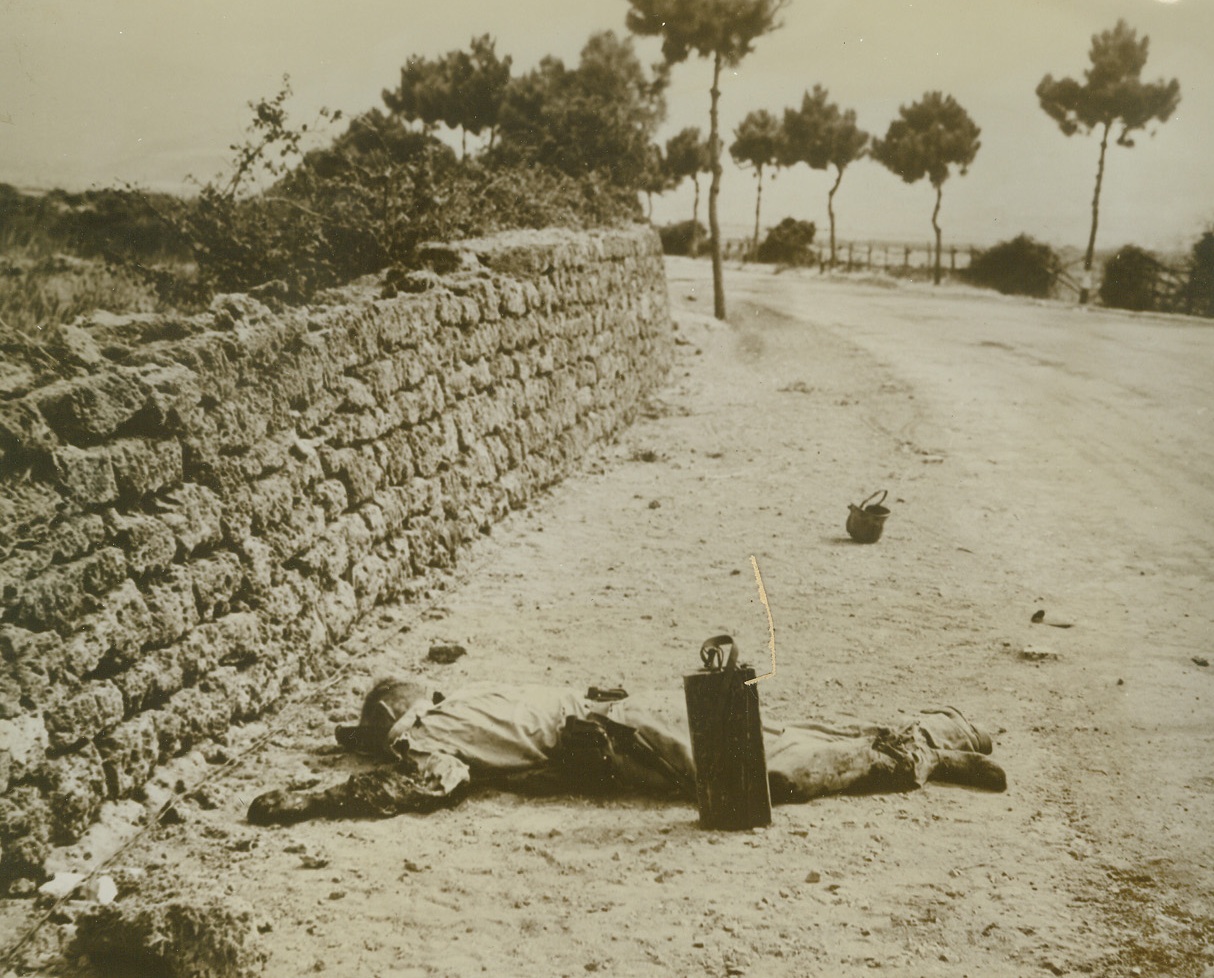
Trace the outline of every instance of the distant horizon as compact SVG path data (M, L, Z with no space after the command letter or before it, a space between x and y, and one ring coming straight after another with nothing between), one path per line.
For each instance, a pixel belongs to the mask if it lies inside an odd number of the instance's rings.
M1038 106L1033 89L1044 74L1081 77L1091 36L1123 19L1152 41L1144 79L1179 77L1182 97L1178 112L1130 150L1110 144L1100 211L1099 250L1112 251L1130 242L1157 252L1184 252L1214 221L1214 183L1207 164L1214 144L1214 3L1209 0L1041 0L1031 5L978 6L964 0L930 0L893 4L885 0L791 0L781 30L756 40L754 52L722 80L722 135L726 148L745 113L762 107L779 114L816 83L844 108L855 108L861 126L880 136L899 107L934 89L954 95L982 128L982 148L967 176L952 175L944 186L941 220L946 245L986 247L1023 233L1060 248L1086 245L1098 148L1096 136L1064 136ZM10 56L0 62L0 181L27 189L77 192L131 183L156 192L188 193L188 175L205 181L222 169L249 116L247 102L275 93L286 73L296 93L287 105L292 121L311 120L323 104L354 115L380 104L379 91L396 83L404 59L466 46L471 36L489 32L520 74L550 53L572 64L590 33L608 28L625 37L626 0L520 0L508 10L473 0L449 0L441 8L408 0L367 0L346 11L311 2L215 0L204 7L169 7L156 0L102 0L83 6L64 0L7 0L3 16ZM930 242L933 193L925 181L909 186L870 160L849 167L835 201L840 241ZM815 222L820 237L828 232L825 197L832 177L801 165L764 181L763 227L789 216ZM673 68L668 117L657 135L660 143L690 124L707 133L709 64L694 58ZM731 238L753 235L754 179L731 163L727 148L720 217ZM654 224L690 219L692 190L687 181L676 191L654 199ZM661 57L654 39L637 39L637 51L646 64ZM700 220L707 225L707 180L702 181Z

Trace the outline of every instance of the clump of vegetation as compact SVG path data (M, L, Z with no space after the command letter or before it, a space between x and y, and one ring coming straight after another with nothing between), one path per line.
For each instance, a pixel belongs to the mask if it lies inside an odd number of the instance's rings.
M1207 230L1193 246L1189 264L1188 275L1184 288L1184 302L1186 311L1200 316L1214 317L1214 230Z
M797 220L791 217L787 217L770 229L758 249L758 261L793 266L812 266L816 260L815 251L811 248L816 232L816 225L812 222Z
M707 231L700 222L684 221L665 225L658 229L664 253L668 255L685 256L692 256L700 254L707 239Z
M111 188L73 193L58 188L43 192L26 192L0 182L0 251L21 261L64 253L83 258L99 258L118 252L149 260L180 260L186 257L179 240L142 202L144 197L166 204L173 198L166 194L133 195L123 189Z
M1099 294L1101 301L1105 306L1137 311L1155 310L1159 291L1159 282L1162 266L1158 259L1148 251L1133 245L1126 245L1115 253L1105 264Z
M1037 241L1024 233L1015 238L998 244L975 255L963 276L975 285L994 289L1004 294L1046 297L1050 295L1061 272L1062 264L1058 254L1048 245Z

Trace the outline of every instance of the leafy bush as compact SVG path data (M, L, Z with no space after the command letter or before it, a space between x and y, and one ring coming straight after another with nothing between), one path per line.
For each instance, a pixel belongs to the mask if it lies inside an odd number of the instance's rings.
M1161 264L1152 254L1136 246L1126 245L1115 253L1105 264L1099 293L1102 303L1108 307L1139 311L1155 309L1156 305Z
M770 229L759 247L757 258L761 262L798 266L813 265L816 258L811 246L817 229L813 222L802 221L787 217Z
M1187 279L1184 288L1185 311L1201 316L1214 317L1214 230L1209 230L1194 244L1190 260Z
M1015 238L998 244L975 255L963 276L976 285L994 289L1002 293L1043 297L1049 296L1062 269L1060 258L1050 246L1036 241L1024 233Z
M696 242L696 253L703 250L702 246L708 239L708 231L700 222L684 221L663 226L658 229L662 244L664 255L691 256L693 238Z

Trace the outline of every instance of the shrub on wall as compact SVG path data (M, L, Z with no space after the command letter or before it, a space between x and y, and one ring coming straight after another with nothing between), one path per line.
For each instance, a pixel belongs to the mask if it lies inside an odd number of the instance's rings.
M1152 254L1136 246L1126 245L1120 249L1106 262L1099 294L1103 304L1108 307L1139 311L1151 310L1156 307L1161 264Z
M998 244L976 255L964 275L973 284L994 289L1004 294L1010 294L1046 297L1051 293L1061 269L1060 258L1050 246L1036 241L1024 233L1015 238Z
M141 268L162 296L181 306L204 303L216 292L246 292L270 281L280 282L282 297L295 300L393 265L410 266L421 242L476 237L508 229L559 226L580 229L624 224L640 215L635 193L610 183L599 172L574 177L542 165L488 165L476 160L459 160L451 149L431 135L410 131L401 119L373 110L357 117L325 148L304 153L300 145L311 129L288 123L285 106L290 89L286 81L277 96L250 104L254 116L245 142L234 147L228 177L205 183L194 200L148 200L148 204L183 243L195 267ZM341 114L320 113L325 123L338 122Z
M813 265L816 258L811 246L816 233L816 225L812 222L802 221L787 217L768 231L758 250L758 261L764 262L798 266Z

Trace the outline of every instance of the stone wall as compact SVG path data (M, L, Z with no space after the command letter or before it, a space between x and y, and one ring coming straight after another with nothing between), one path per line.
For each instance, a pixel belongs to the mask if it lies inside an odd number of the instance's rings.
M671 336L664 273L655 234L639 229L589 234L532 231L432 250L432 272L411 273L382 291L349 289L342 304L273 311L253 297L221 296L203 317L104 316L56 331L0 369L0 888L39 873L49 845L74 841L94 818L102 802L135 793L159 762L270 708L291 685L325 673L332 648L373 605L418 595L432 575L452 566L462 544L568 472L588 447L626 424L671 363Z

